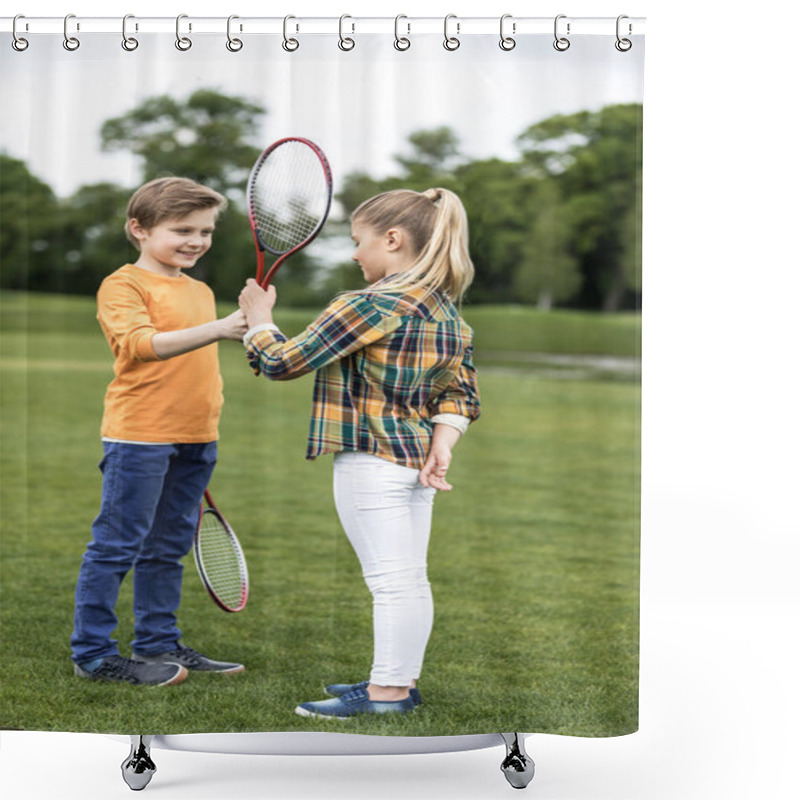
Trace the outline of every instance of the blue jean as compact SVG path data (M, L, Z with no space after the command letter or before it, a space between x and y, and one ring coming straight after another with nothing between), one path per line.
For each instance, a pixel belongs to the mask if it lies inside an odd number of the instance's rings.
M176 615L181 599L183 565L181 561L191 549L203 493L209 482L216 460L216 443L145 445L123 442L104 442L104 457L100 465L103 476L101 509L92 526L92 540L88 545L81 564L75 594L75 626L71 639L73 661L82 663L118 653L117 641L110 637L118 623L115 609L122 581L133 568L134 652L152 656L174 648L180 637Z

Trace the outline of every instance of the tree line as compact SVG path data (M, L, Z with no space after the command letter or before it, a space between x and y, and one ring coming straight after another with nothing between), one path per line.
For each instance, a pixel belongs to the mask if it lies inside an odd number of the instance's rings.
M394 188L426 189L434 185L452 189L462 197L469 216L471 251L477 274L468 299L471 303L526 303L544 310L560 307L613 311L638 307L641 286L641 104L624 104L550 118L526 128L517 138L518 159L469 159L462 154L457 134L447 126L410 134L407 153L395 156L396 174L380 178L359 171L342 178L335 196L345 217L366 197ZM200 89L183 101L165 96L149 98L124 115L104 122L99 134L103 151L125 150L141 157L143 182L166 174L187 176L219 190L231 201L216 230L214 248L197 268L222 300L234 300L245 279L254 273L255 258L243 201L247 175L261 148L253 145L266 109L249 100ZM82 186L69 197L61 198L22 161L0 153L0 288L93 295L104 276L136 254L122 232L127 201L134 188L105 182ZM362 285L363 279L352 261L321 270L308 254L299 253L276 279L284 303L298 306L325 303L335 291ZM321 236L347 235L346 221L332 219Z

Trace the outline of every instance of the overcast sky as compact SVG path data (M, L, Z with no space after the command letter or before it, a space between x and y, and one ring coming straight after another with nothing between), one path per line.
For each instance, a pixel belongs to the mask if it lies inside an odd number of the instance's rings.
M354 51L340 52L335 35L305 36L297 53L284 53L276 36L250 37L240 53L227 52L224 34L197 36L190 51L178 52L173 34L147 34L133 53L120 48L120 34L86 33L79 49L71 53L62 48L63 35L39 34L25 53L16 53L2 36L3 151L23 160L62 197L84 184L108 179L133 188L140 180L140 164L129 155L99 153L99 127L106 119L121 115L148 97L165 93L182 100L197 88L210 88L256 101L268 109L258 143L264 146L285 135L303 135L318 141L329 156L336 180L356 168L380 177L394 171L393 156L404 149L409 132L448 124L457 131L465 156L515 158L514 138L528 126L553 114L641 100L643 45L623 55L613 48L614 36L583 36L565 54L554 51L551 35L523 37L511 53L499 49L496 35L465 37L457 52L444 51L441 35L416 35L409 51L396 52L391 35L359 35Z

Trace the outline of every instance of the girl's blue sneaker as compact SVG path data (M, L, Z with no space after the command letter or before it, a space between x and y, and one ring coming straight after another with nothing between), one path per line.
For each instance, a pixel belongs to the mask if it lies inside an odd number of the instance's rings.
M296 707L295 711L299 716L319 718L334 718L338 719L349 718L362 714L406 713L414 711L416 706L413 700L409 697L399 701L371 701L365 687L355 689L338 697L324 701L304 703Z
M325 693L333 697L339 697L358 689L366 689L370 681L362 681L362 682L351 684L333 684L325 687ZM421 704L421 696L418 688L410 688L409 694L416 707Z

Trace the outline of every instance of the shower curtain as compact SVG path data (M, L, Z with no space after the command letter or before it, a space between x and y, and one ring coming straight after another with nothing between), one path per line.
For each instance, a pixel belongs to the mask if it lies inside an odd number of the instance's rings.
M218 344L225 395L212 493L241 540L248 563L251 595L243 612L226 615L212 604L187 557L179 616L184 642L212 657L245 663L245 673L228 676L194 673L181 685L157 690L74 677L69 647L77 573L100 502L100 420L113 359L96 318L96 292L104 277L138 257L123 233L127 199L144 182L166 175L192 178L224 194L229 204L214 232L214 245L191 274L212 288L220 317L235 310L239 292L256 267L245 207L247 173L262 149L287 135L309 138L325 150L335 189L331 213L318 239L280 268L276 322L288 337L298 335L337 294L363 287L364 279L354 262L349 215L364 199L391 189L450 188L466 206L475 278L459 311L472 330L482 413L457 444L449 477L454 490L437 494L427 563L436 612L419 685L424 702L411 714L353 719L347 733L432 737L518 730L593 737L629 734L637 729L642 96L644 45L640 20L411 20L401 17L361 24L352 19L120 19L118 28L70 17L58 30L26 18L5 21L1 41L4 124L0 146L2 369L2 727L22 730L181 733L321 730L320 721L295 715L297 703L322 699L324 685L368 678L372 659L372 600L334 509L330 457L304 459L313 377L277 384L254 378L240 343ZM116 638L125 657L133 634L131 575L120 587Z

